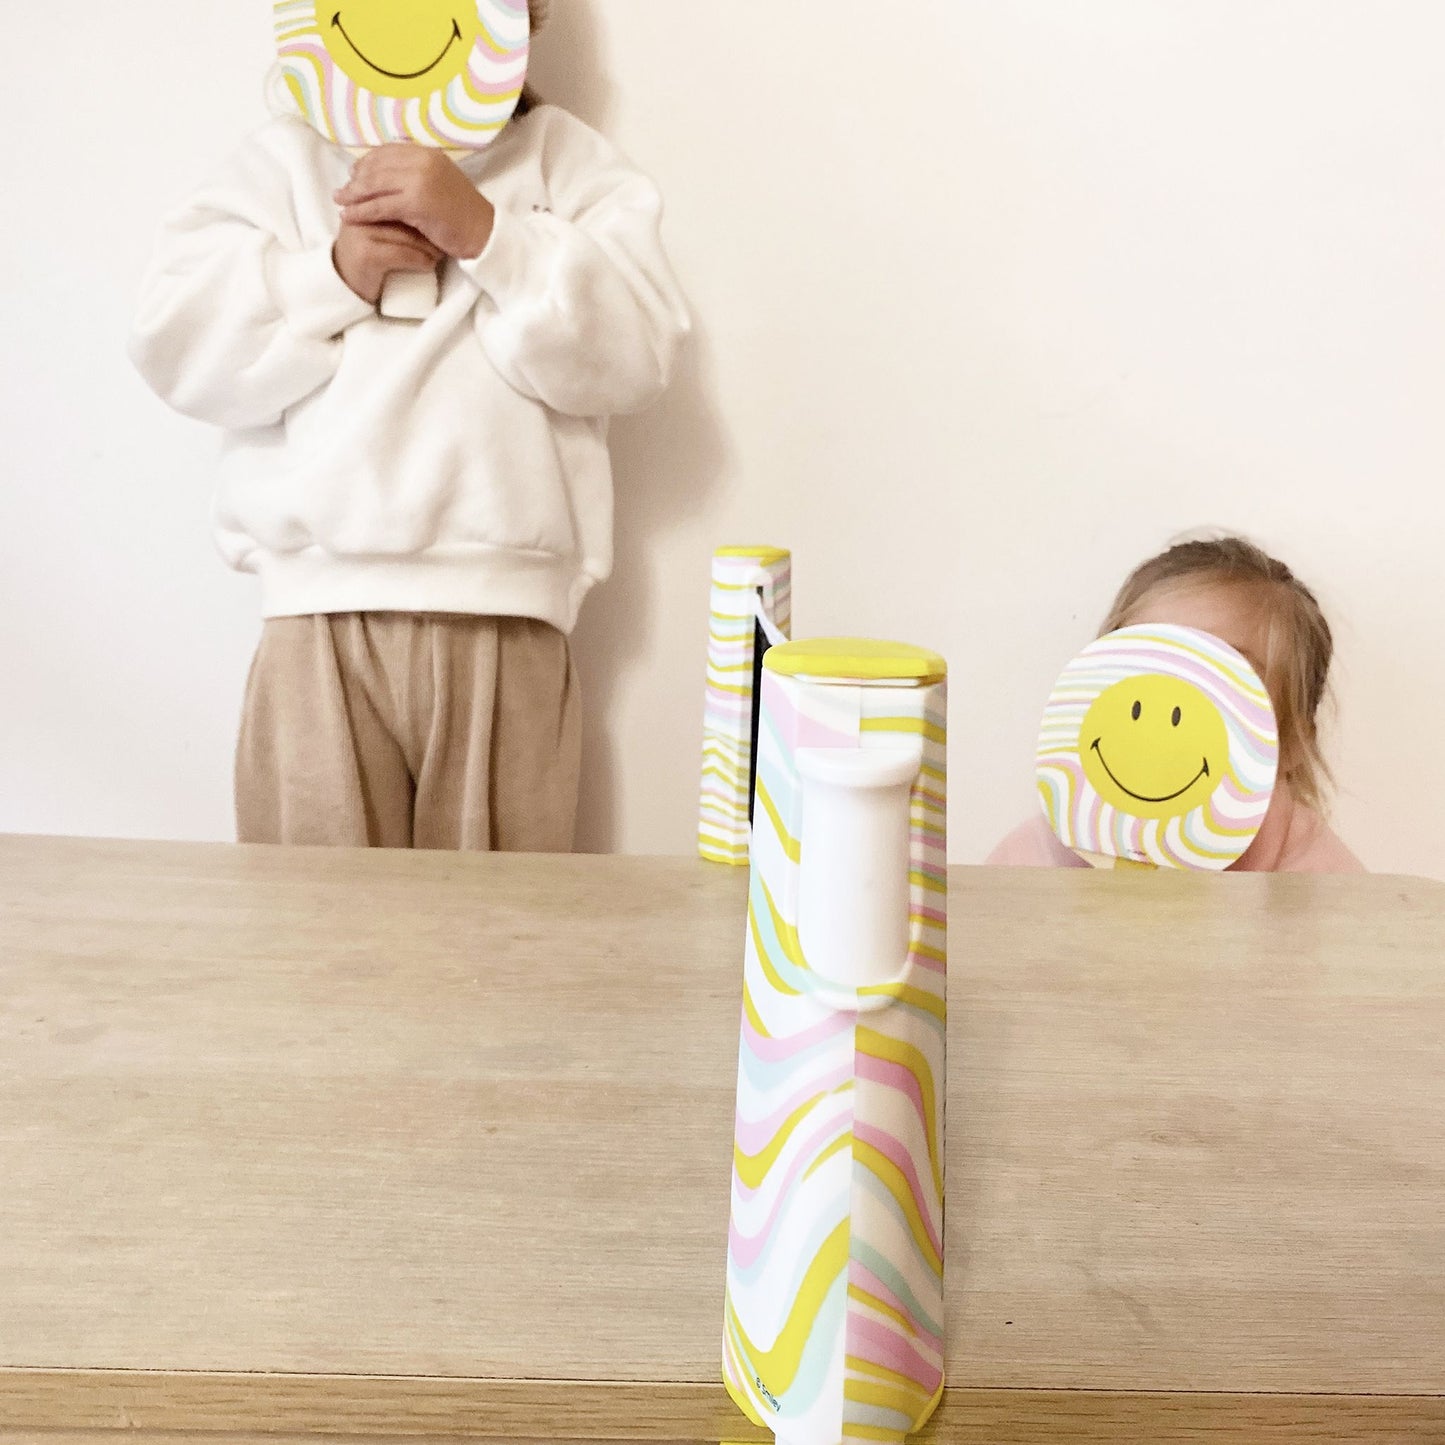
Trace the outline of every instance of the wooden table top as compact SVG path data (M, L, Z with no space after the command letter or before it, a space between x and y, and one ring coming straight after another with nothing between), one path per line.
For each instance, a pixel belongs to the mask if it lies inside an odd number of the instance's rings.
M0 839L0 1440L108 1441L112 1429L239 1442L272 1430L362 1439L757 1439L722 1391L718 1366L746 874L687 860L557 859ZM1247 1439L1445 1440L1445 886L1397 878L1196 877L953 870L948 1145L948 1397L927 1439L973 1441Z

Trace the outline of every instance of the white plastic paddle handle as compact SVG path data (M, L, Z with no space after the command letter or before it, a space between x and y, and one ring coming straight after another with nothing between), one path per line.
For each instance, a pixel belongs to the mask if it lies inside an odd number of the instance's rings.
M436 309L440 296L440 283L438 274L433 271L423 273L395 272L388 276L384 285L378 308L381 315L389 319L416 321L423 320Z
M872 749L798 748L796 760L802 782L798 915L799 944L809 967L832 985L852 989L891 984L907 969L910 944L911 794L922 764L922 748L902 746Z

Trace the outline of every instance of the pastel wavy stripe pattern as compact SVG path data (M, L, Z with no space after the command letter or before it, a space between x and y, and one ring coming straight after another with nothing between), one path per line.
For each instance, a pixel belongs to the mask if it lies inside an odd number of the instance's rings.
M843 1441L899 1441L923 1425L940 1397L943 1383L944 1065L946 1010L946 688L820 686L765 673L759 738L758 791L742 1009L723 1359L726 1387L750 1419L794 1445ZM797 747L897 747L900 737L922 742L924 764L912 796L911 951L896 983L859 992L845 1009L801 954L794 907L803 845L798 830L801 782L791 760Z
M1268 694L1249 662L1231 647L1207 634L1178 627L1136 626L1102 637L1085 649L1060 678L1045 711L1037 750L1037 782L1041 804L1057 836L1078 851L1146 861L1160 867L1220 871L1241 856L1265 819L1279 763L1277 726ZM1203 804L1180 817L1163 820L1142 818L1121 811L1105 801L1088 781L1082 764L1080 732L1091 703L1107 688L1128 677L1156 672L1195 685L1219 708L1229 740L1229 762L1214 792Z
M527 0L475 0L480 29L464 69L443 87L421 98L400 98L381 95L356 83L335 64L323 41L321 27L334 12L318 12L315 0L278 0L274 7L275 38L282 72L305 120L324 136L347 147L368 148L395 141L410 141L437 148L460 150L484 148L509 121L521 96L531 47Z
M791 558L782 548L726 548L713 557L699 811L699 853L707 860L733 865L747 865L749 854L756 623L760 604L772 627L786 639L791 629Z

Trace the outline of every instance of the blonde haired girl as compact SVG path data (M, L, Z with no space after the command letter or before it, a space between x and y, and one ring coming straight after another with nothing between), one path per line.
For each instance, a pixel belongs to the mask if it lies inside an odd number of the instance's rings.
M1122 584L1101 629L1101 635L1135 624L1172 624L1206 631L1231 645L1251 662L1269 691L1280 729L1280 769L1275 794L1259 835L1234 868L1239 871L1340 873L1364 871L1363 866L1327 825L1323 814L1332 779L1319 742L1319 715L1327 694L1333 647L1332 631L1313 592L1284 564L1241 536L1225 536L1181 542L1139 565ZM994 866L1083 867L1083 861L1056 838L1045 819L1039 817L1019 827L999 844L987 861Z

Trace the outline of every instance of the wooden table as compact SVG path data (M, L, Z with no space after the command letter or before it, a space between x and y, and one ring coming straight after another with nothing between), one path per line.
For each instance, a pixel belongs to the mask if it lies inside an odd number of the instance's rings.
M722 1391L718 1363L745 876L685 860L534 859L0 839L0 1440L89 1445L205 1439L216 1445L302 1440L755 1440ZM1445 1441L1445 886L1396 879L1192 878L959 870L953 874L948 1248L950 1392L927 1438L936 1441Z

